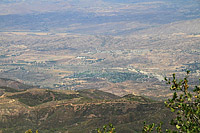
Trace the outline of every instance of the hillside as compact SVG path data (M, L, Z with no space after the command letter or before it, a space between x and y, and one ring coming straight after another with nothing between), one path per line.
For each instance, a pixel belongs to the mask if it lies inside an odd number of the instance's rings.
M0 98L0 131L3 131L3 133L13 132L14 131L18 132L22 132L30 128L34 130L39 129L39 131L44 133L53 132L71 132L75 133L82 132L95 132L95 129L102 126L107 123L113 123L117 128L117 132L140 132L143 125L143 121L151 122L156 120L166 122L172 117L169 110L165 108L163 102L152 102L150 99L139 96L136 96L131 94L121 97L108 93L97 90L65 91L52 90L46 89L39 89L35 88L26 90L14 91L6 91L7 88L1 87L0 92L4 93ZM168 122L164 127L168 127L169 126Z
M9 79L4 78L0 78L0 87L3 87L17 89L28 89L33 88L33 86L27 85L17 81Z

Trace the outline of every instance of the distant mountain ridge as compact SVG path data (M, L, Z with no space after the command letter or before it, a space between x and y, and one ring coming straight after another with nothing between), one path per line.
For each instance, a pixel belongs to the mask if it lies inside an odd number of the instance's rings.
M17 89L29 89L34 87L32 86L30 86L17 81L9 79L4 78L0 78L0 87L7 87Z
M5 1L5 0L0 2L0 31L29 31L52 32L56 32L86 34L93 34L97 35L101 34L106 35L119 35L130 34L141 30L146 29L164 24L168 24L174 22L185 20L189 20L193 19L200 18L199 12L200 10L200 3L194 0L188 1L175 1L171 0L167 1L161 0L153 0L149 1L145 0L140 1L136 0L132 1L108 0L109 1L101 0L95 0L97 1L89 0L58 0L60 1L54 0L47 1L45 0L25 0Z

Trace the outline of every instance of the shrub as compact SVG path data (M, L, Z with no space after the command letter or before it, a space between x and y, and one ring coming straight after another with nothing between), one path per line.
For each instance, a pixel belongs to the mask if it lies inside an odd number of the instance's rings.
M111 124L107 125L104 125L102 129L98 128L97 129L97 133L115 133L115 129L113 125Z
M171 122L170 124L175 126L176 130L177 131L173 131L170 129L166 129L166 132L170 133L173 132L173 133L184 132L190 133L195 132L197 133L200 132L200 87L198 86L194 86L196 87L192 90L189 90L188 79L189 71L187 71L187 74L184 79L178 80L175 75L176 74L173 74L172 79L168 78L169 79L165 78L167 84L171 85L170 90L174 91L173 97L167 101L165 103L166 107L170 108L171 110L172 113L173 111L176 115L176 118L171 120ZM146 123L145 123L143 128L143 132L152 132L156 126L155 125L154 123L150 125L146 125ZM161 133L162 132L161 127L161 125L156 127L157 131L157 132Z

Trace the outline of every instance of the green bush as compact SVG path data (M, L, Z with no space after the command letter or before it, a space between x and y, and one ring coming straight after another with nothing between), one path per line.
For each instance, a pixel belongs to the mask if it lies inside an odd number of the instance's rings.
M172 79L169 79L165 78L167 84L171 85L170 90L174 91L173 97L167 101L165 103L166 107L167 107L173 112L176 114L176 118L171 120L171 125L175 126L176 130L174 131L170 129L166 129L166 132L171 133L173 132L174 133L182 132L191 133L195 132L196 133L200 132L200 87L198 86L194 86L196 87L192 90L193 91L189 90L188 79L189 71L187 71L187 74L184 79L178 80L174 73ZM162 132L161 127L161 123L159 126L155 126L155 124L154 123L150 125L146 125L146 123L145 122L143 129L143 131L144 133L151 132L156 128L158 133L160 133Z
M97 128L97 133L116 133L115 130L114 126L111 124L107 125L104 125L103 128L99 129L101 128Z
M33 133L31 129L30 129L25 132L26 133ZM38 133L38 131L37 129L35 133Z

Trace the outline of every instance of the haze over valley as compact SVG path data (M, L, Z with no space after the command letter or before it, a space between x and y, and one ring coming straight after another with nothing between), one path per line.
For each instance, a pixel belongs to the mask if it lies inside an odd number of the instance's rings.
M184 74L187 69L192 70L192 78L199 77L200 57L200 13L199 15L200 5L199 1L194 0L186 1L166 1L162 0L142 1L129 1L125 2L114 0L103 1L103 0L94 1L88 0L61 0L57 1L53 0L49 1L41 0L34 1L30 0L23 0L9 1L5 0L0 2L0 49L0 73L1 77L17 80L27 84L44 88L71 90L90 89L98 89L121 96L131 93L153 97L167 97L168 93L162 80L165 76L169 76L175 72L180 76Z
M191 71L189 75L189 83L187 84L184 79L185 86L189 85L189 92L199 83L200 69L200 0L194 0L84 0L0 0L0 133L21 132L31 129L35 132L37 130L42 133L56 133L97 132L96 128L101 127L106 124L111 123L116 127L116 133L126 133L141 132L144 120L148 123L158 122L163 122L162 128L174 129L168 122L176 116L169 109L164 106L163 100L176 96L169 90L170 86L165 83L164 77L171 77L174 72L177 78L184 78L187 70Z

